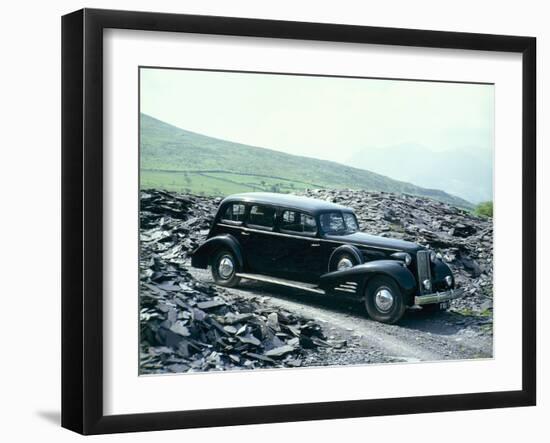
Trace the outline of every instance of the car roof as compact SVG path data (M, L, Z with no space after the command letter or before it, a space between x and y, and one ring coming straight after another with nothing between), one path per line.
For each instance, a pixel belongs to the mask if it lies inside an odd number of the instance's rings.
M294 209L307 211L313 213L318 213L332 210L343 211L352 211L347 207L330 202L307 197L288 194L261 192L250 192L231 195L222 200L222 204L233 202L244 202L266 204Z

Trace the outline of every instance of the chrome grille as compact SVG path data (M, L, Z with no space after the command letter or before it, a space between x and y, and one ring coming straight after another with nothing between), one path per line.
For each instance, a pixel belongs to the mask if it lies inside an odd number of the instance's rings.
M418 278L420 293L424 294L432 292L432 291L425 288L423 282L428 279L431 282L430 251L425 250L417 251L417 268Z

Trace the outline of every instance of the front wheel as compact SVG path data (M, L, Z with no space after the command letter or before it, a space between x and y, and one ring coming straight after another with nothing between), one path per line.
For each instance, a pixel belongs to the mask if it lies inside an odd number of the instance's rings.
M329 266L329 272L346 270L360 263L358 263L357 259L347 252L342 253L338 254L331 258Z
M216 284L227 287L233 287L239 284L240 278L236 275L238 271L238 264L233 253L226 250L220 250L214 257L211 264L211 268L212 276Z
M401 290L397 284L392 278L385 276L378 276L369 281L366 288L365 301L366 309L370 317L374 320L385 323L392 324L400 320L404 314L406 307Z

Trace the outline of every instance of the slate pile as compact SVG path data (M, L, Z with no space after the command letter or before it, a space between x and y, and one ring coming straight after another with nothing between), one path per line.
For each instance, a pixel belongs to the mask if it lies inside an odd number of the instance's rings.
M140 238L140 373L145 374L175 372L215 371L269 367L301 367L306 350L328 345L319 324L313 321L284 311L271 308L262 297L247 299L228 294L226 290L195 280L187 270L189 254L205 237L219 201L211 198L183 195L162 191L150 190L141 193Z
M217 198L185 195L159 190L141 191L140 200L140 241L143 253L152 254L157 254L159 258L182 264L193 250L206 238L217 208L221 199Z
M334 353L334 344L324 336L321 326L315 321L271 307L264 297L243 298L222 288L198 281L188 271L190 253L204 241L220 201L215 198L180 194L157 190L148 190L141 193L140 210L140 371L144 374L171 372L219 371L268 367L292 367L308 365L308 359L320 352ZM453 301L451 310L492 315L493 241L492 219L475 216L469 211L433 200L409 195L350 190L305 190L305 195L351 207L355 210L363 232L417 242L438 252L453 271L459 287L465 288L466 298Z
M358 218L362 231L372 234L412 241L428 247L441 254L442 258L451 268L455 277L457 286L464 288L466 295L463 299L453 301L452 306L455 310L489 314L492 310L493 290L493 227L492 218L479 217L467 210L454 207L438 201L405 194L398 194L349 190L306 190L304 195L314 198L329 201L353 208Z

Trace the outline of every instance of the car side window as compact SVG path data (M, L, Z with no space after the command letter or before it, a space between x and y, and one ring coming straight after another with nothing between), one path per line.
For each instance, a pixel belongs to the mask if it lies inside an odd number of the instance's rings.
M280 229L284 231L309 234L315 234L317 231L317 227L315 219L313 216L297 211L290 210L286 210L282 213Z
M272 229L274 225L274 221L275 209L272 207L260 205L255 205L251 207L248 220L248 224Z
M232 203L227 206L222 216L221 220L224 222L229 222L233 223L240 224L244 221L245 213L245 205L238 203Z

